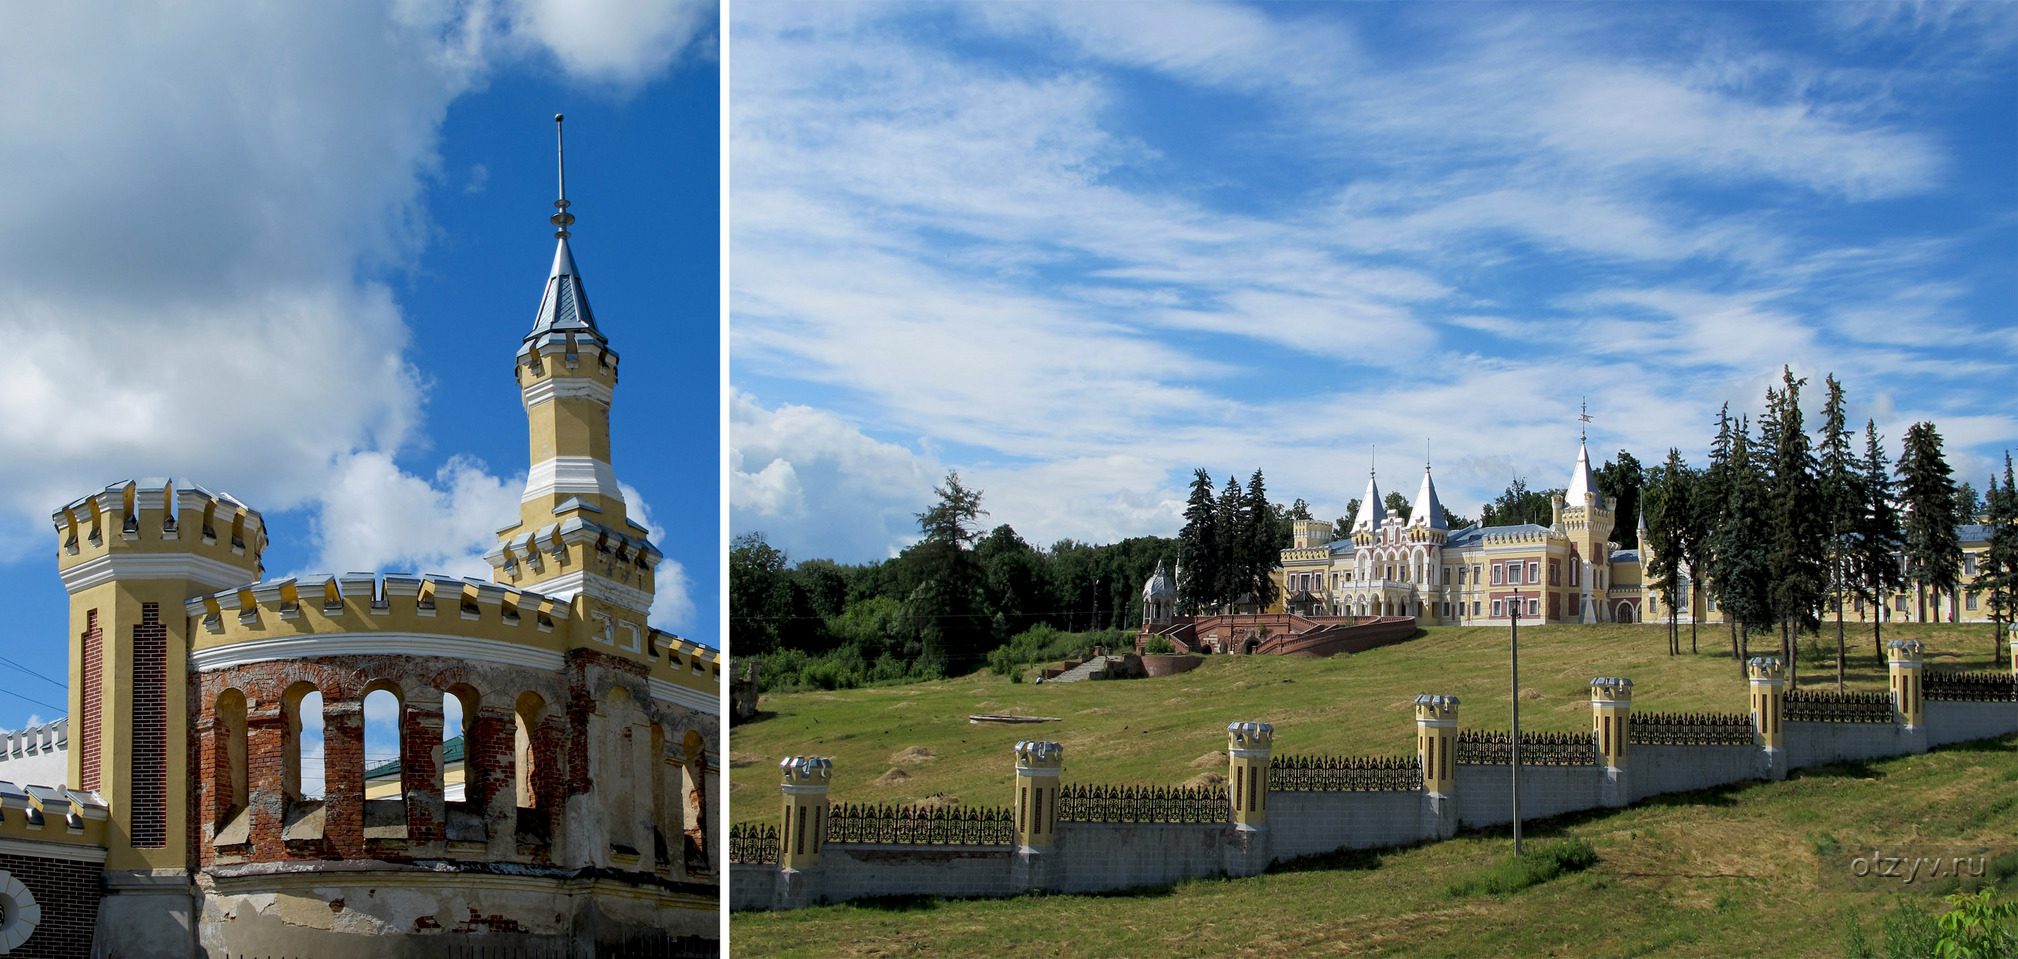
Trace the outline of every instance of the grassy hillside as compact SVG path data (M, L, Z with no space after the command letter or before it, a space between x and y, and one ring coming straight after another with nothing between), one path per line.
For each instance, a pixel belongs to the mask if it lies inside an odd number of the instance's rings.
M1912 757L1799 772L1784 783L1753 783L1657 799L1626 810L1572 815L1528 827L1529 838L1572 837L1587 841L1600 857L1595 867L1499 898L1452 896L1449 887L1507 855L1504 835L1474 835L1404 850L1338 855L1330 861L1245 879L1195 881L1129 895L1021 897L1007 900L925 901L820 907L780 914L738 913L731 918L732 950L748 956L1307 956L1312 955L1849 956L1852 925L1884 955L1883 916L1896 908L1894 895L1817 891L1816 851L1844 843L2018 842L2018 736ZM2003 872L2004 898L2012 895L2014 858L2006 856L1991 872ZM1933 913L1946 908L1937 898L1916 896Z
M1011 743L1032 737L1059 741L1066 746L1066 781L1174 785L1206 773L1224 773L1225 724L1232 721L1263 721L1276 725L1276 752L1401 755L1414 750L1413 698L1422 692L1461 696L1461 723L1467 727L1505 729L1510 704L1505 629L1442 626L1408 643L1325 660L1214 656L1192 673L1157 679L1053 685L1013 684L985 673L950 680L879 688L766 696L759 705L768 717L732 730L731 812L736 821L768 820L777 814L777 759L791 755L825 755L835 760L833 801L910 803L938 793L981 806L1007 804L1011 788ZM1652 625L1570 625L1522 628L1523 729L1569 732L1589 728L1588 683L1595 675L1633 678L1636 711L1743 712L1747 703L1746 687L1728 653L1728 635L1714 626L1701 630L1699 654L1665 655L1664 627ZM1885 638L1917 638L1928 644L1931 665L1948 668L1989 668L1988 626L1887 626ZM1870 634L1851 632L1850 687L1885 689L1885 666L1871 655ZM1059 717L1061 722L1010 726L968 724L971 712ZM1804 683L1833 682L1833 662L1825 668L1803 666Z

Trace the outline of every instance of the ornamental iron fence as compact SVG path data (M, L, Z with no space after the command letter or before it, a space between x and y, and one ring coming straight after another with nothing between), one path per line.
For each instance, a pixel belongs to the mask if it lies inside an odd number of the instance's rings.
M1423 788L1423 772L1417 757L1356 757L1288 755L1271 757L1269 786L1272 790L1289 791L1415 791Z
M729 851L731 864L777 864L780 857L780 839L778 826L772 824L752 823L737 823L732 825L729 835Z
M1891 723L1895 720L1890 692L1870 692L1818 690L1790 690L1785 694L1782 717L1785 722Z
M1016 837L1009 807L935 807L839 804L830 807L826 837L828 843L935 844L961 845L1011 845Z
M1596 741L1593 733L1544 733L1522 732L1519 757L1522 765L1573 766L1594 766L1598 764ZM1457 764L1507 764L1511 763L1512 737L1508 731L1460 730L1456 739Z
M1944 671L1926 670L1922 682L1923 699L1933 701L2018 702L2018 676L1994 671Z
M1751 716L1743 714L1678 713L1633 714L1628 725L1628 741L1637 745L1736 745L1749 746L1754 744L1754 730Z
M1089 822L1192 823L1222 823L1229 820L1230 802L1227 789L1222 786L1188 787L1146 787L1069 784L1062 786L1058 797L1057 814L1060 821Z

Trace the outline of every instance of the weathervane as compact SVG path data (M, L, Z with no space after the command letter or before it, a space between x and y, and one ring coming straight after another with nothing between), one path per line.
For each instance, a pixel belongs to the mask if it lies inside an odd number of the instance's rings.
M555 117L557 137L557 173L559 198L554 202L557 212L550 217L550 222L557 227L555 236L564 240L572 235L567 228L575 221L575 217L568 212L569 202L565 197L564 154L564 140L562 129L564 115L557 113Z
M1592 417L1588 416L1587 405L1587 397L1580 402L1580 413L1579 420L1586 425L1592 422ZM1580 442L1587 442L1587 426L1580 429Z

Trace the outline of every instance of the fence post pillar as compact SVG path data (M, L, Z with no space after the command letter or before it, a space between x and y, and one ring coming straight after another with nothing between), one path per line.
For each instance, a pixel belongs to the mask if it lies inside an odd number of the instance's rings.
M2018 682L2018 622L2014 622L2010 627L2009 650L2009 659L2014 680Z
M798 908L817 900L817 869L826 833L832 765L829 758L792 756L780 761L783 813L778 861L780 869L774 909Z
M1258 875L1272 859L1267 825L1271 774L1273 729L1271 723L1235 722L1226 727L1228 738L1228 795L1231 829L1225 846L1224 867L1229 876Z
M1439 696L1424 694L1416 697L1415 706L1419 760L1423 774L1425 838L1447 838L1455 834L1458 821L1455 770L1459 699L1455 696Z
M1013 746L1016 759L1016 783L1012 811L1016 848L1012 863L1012 883L1016 888L1041 890L1048 887L1052 851L1055 847L1063 747L1060 743L1044 741L1020 741Z
M1909 751L1919 753L1927 751L1922 682L1923 676L1922 644L1916 640L1892 640L1887 643L1890 686L1894 722L1900 726Z
M1592 680L1590 687L1594 737L1601 767L1600 801L1605 805L1615 807L1628 805L1631 800L1628 765L1630 741L1632 680L1623 678L1600 677Z
M1782 724L1785 689L1785 667L1777 658L1754 658L1746 663L1756 744L1761 747L1762 777L1771 780L1784 780L1788 771Z

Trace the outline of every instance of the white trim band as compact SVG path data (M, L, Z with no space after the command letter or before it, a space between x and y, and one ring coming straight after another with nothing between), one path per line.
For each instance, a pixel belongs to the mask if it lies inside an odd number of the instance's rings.
M565 656L562 652L493 640L433 634L389 632L314 634L254 640L192 651L189 655L190 669L200 673L266 661L347 655L419 655L483 661L557 672L565 667Z
M530 466L527 486L520 502L531 501L548 495L571 494L601 495L623 503L623 497L610 463L583 456L556 456Z
M649 679L649 689L653 698L662 702L682 706L711 717L719 717L721 708L719 693L711 695L683 687L664 679L653 677Z
M529 410L539 404L562 398L586 398L598 401L606 407L613 403L613 387L588 378L550 376L539 379L522 390L522 400L524 407Z
M72 594L116 580L161 580L188 579L214 591L248 583L248 577L257 575L237 566L207 557L181 553L146 554L114 553L91 559L62 571L61 577L67 591Z
M14 855L42 859L56 859L103 864L108 852L105 847L92 845L52 842L6 837L0 837L0 854Z

